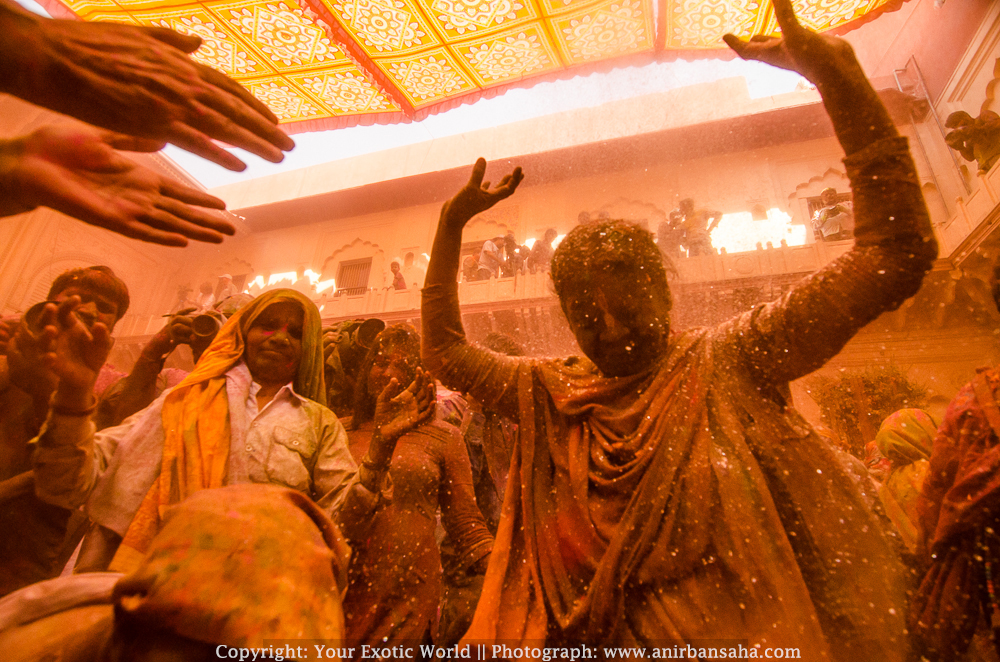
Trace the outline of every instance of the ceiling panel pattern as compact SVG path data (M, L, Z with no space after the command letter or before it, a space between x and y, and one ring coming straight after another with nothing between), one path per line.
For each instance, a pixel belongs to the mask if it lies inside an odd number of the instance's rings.
M408 122L517 87L675 57L726 56L722 36L728 32L743 36L779 32L768 0L44 0L52 15L168 28L202 37L203 45L192 57L237 79L275 112L289 133L337 128L359 124ZM901 0L794 0L796 12L803 24L820 31L842 31L884 10L897 8Z

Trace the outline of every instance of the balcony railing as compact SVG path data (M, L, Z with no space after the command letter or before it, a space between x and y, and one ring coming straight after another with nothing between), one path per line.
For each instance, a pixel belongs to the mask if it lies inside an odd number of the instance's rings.
M801 246L770 248L738 253L681 258L674 261L681 285L688 285L810 273L847 252L852 245L851 241L818 242ZM980 173L968 199L957 199L956 214L935 229L941 246L940 255L957 265L1000 225L1000 162L987 173ZM320 308L324 323L359 317L381 317L391 321L419 317L420 293L417 289L398 290L384 288L325 294L312 297ZM465 312L486 311L508 306L528 306L555 301L548 274L538 273L459 284L459 300ZM162 316L128 316L119 324L119 339L132 341L154 334L165 323Z

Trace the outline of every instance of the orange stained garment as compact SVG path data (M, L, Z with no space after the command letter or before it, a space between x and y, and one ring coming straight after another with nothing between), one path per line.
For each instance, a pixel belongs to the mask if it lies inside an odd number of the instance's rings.
M423 361L447 387L464 391L519 421L520 441L514 452L498 534L478 607L466 642L629 644L714 639L745 639L752 645L798 647L816 660L902 660L906 656L904 574L900 561L837 458L791 407L787 383L816 369L837 352L861 327L916 292L937 251L905 139L893 138L875 143L846 159L860 212L855 249L794 287L785 296L711 329L694 329L673 336L658 364L634 376L606 379L589 360L517 360L478 349L465 341L454 281L429 282L422 291Z
M349 587L344 603L346 629L351 645L364 644L386 646L404 642L414 644L421 642L425 633L435 622L442 589L442 573L439 549L435 537L436 514L440 505L443 525L454 542L460 560L459 569L467 569L492 551L493 539L476 505L470 461L461 436L453 426L436 421L419 427L399 439L391 462L392 501L377 511L366 540L354 543L354 555L351 562ZM365 455L372 437L373 424L369 422L348 433L350 451L359 462Z

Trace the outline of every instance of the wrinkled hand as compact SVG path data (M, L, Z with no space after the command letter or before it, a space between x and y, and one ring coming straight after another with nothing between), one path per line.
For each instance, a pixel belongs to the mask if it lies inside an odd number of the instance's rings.
M103 128L175 145L232 170L241 171L247 167L241 160L212 141L219 140L255 154L271 162L281 162L284 152L293 148L295 142L277 127L277 117L261 102L225 75L188 57L201 46L201 39L163 28L130 26L112 23L69 20L39 19L26 36L25 56L33 61L27 71L36 72L14 93L28 101L77 118Z
M374 425L385 447L371 449L370 454L375 462L389 464L397 440L405 434L431 418L435 410L436 396L434 380L429 374L418 367L416 379L403 391L394 377L377 398L374 419Z
M6 355L8 344L20 325L21 316L12 316L14 317L0 318L0 355Z
M102 323L96 323L89 329L74 312L80 305L80 297L73 296L58 304L48 304L40 317L39 325L42 329L38 338L40 347L43 351L42 362L59 378L59 390L73 389L90 397L99 372L107 359L113 344L108 328Z
M167 333L174 345L181 344L190 344L195 341L197 337L194 331L194 318L193 314L198 310L196 307L190 307L179 311L171 316L169 323L165 328Z
M59 378L47 366L43 360L50 341L40 332L31 331L18 317L16 326L10 329L6 350L9 380L11 384L28 393L50 394L55 388Z
M851 76L859 76L864 80L864 74L854 55L851 46L843 39L814 33L800 24L795 15L791 0L771 0L782 35L780 38L755 35L747 42L731 34L724 35L723 40L744 60L755 60L784 69L798 72L820 88L846 73Z
M147 151L158 149L159 143L84 127L48 126L22 137L0 144L0 214L7 215L31 210L38 206L47 206L83 221L135 239L172 246L186 246L187 238L214 243L222 242L224 234L233 235L235 228L211 210L225 209L225 203L219 199L166 178L124 157L114 150L123 149Z
M523 173L520 167L516 167L513 172L505 176L496 187L490 190L490 182L483 180L487 164L484 158L479 158L474 166L468 183L452 198L446 203L442 218L446 219L453 229L460 230L473 217L477 214L487 210L497 203L513 194L523 179Z

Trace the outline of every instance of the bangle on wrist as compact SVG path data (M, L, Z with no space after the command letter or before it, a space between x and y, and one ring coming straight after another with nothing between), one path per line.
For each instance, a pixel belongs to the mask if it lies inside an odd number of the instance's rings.
M376 473L383 473L389 470L390 462L377 462L371 458L372 457L367 453L361 462L361 466L370 471Z
M95 397L92 405L85 409L74 409L63 406L53 402L50 404L50 408L53 413L60 416L73 417L85 417L89 416L95 412L97 407L97 401Z
M382 468L371 462L363 460L358 470L358 477L360 484L374 494L380 494L387 479L388 471L388 467Z

